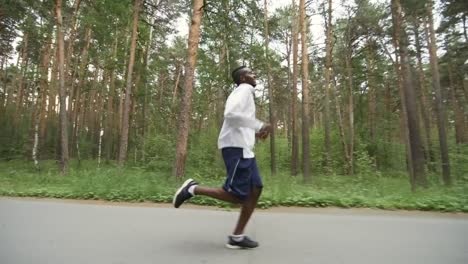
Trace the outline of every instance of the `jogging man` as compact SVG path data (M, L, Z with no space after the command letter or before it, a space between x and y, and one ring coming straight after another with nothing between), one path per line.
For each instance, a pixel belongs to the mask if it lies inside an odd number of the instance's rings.
M196 195L202 195L224 201L241 205L240 215L234 230L228 237L227 247L233 249L258 247L258 242L254 241L244 234L244 230L256 206L262 190L263 184L257 166L253 150L256 138L266 139L271 131L271 125L262 122L256 118L255 112L254 93L256 85L256 76L251 69L245 66L241 66L232 72L232 77L237 86L229 96L226 102L224 114L224 122L218 138L218 147L221 151L227 171L226 180L222 188L213 188L201 186L192 179L186 180L174 195L173 203L175 208L179 208L185 201Z

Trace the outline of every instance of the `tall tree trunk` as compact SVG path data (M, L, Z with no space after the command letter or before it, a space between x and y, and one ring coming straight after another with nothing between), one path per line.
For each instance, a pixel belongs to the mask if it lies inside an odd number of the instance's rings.
M415 186L427 187L427 181L424 169L424 158L420 135L418 118L416 105L415 102L416 100L414 90L411 83L411 74L409 64L407 47L408 43L402 16L402 8L399 0L392 0L392 12L394 15L394 20L393 22L395 30L395 36L400 58L404 94L407 113L407 118L406 122L408 126L411 156L414 176L414 182Z
M286 32L283 36L285 45L286 53L286 66L288 70L287 73L287 83L286 87L292 91L292 81L291 64L292 42L292 33L295 21L295 13L295 9L291 12L294 12L292 19L292 24L290 30ZM288 103L287 108L287 113L286 110L283 116L285 123L285 129L288 145L288 149L291 149L292 142L291 127L292 123L291 116L292 116L291 111L291 103L292 99L291 94L287 95L290 100L284 103Z
M138 144L136 144L137 140L138 130L137 125L138 119L138 115L140 111L139 103L138 103L141 86L142 72L141 70L135 72L134 87L135 88L133 92L134 96L132 96L130 105L129 120L129 138L133 139L134 145L134 162L137 163L138 151ZM144 58L142 57L139 63L144 64ZM143 64L143 70L145 66ZM162 103L158 104L162 106Z
M36 105L34 110L33 123L33 143L32 154L32 158L36 167L37 168L39 164L38 158L39 142L40 142L39 135L40 114L41 102L42 101L41 96L38 96L37 100L36 101Z
M63 175L68 173L68 162L69 158L68 145L68 127L67 112L66 103L67 91L65 85L64 60L64 37L63 30L62 7L62 0L56 0L56 8L57 28L58 58L59 80L59 89L60 111L60 136L61 158L60 164L62 176Z
M216 90L215 95L214 113L215 125L216 128L220 128L223 123L223 114L224 106L226 98L226 91L228 91L231 84L230 80L231 80L230 52L230 45L231 39L229 39L230 35L230 30L224 30L222 34L221 48L219 56L219 68L223 70L223 75L221 76L223 80L227 80L223 84L223 86ZM231 8L233 1L223 1L222 6L225 14L229 14L231 12ZM223 26L227 29L231 29L232 25L229 20L225 20Z
M52 80L54 77L54 64L52 61L54 56L51 55L55 52L54 48L52 33L49 37L49 41L45 43L48 47L49 52L47 66L47 74L44 76L42 81L46 81L40 85L45 85L43 89L42 107L40 117L40 123L39 127L40 129L40 133L39 138L43 140L39 144L41 144L41 148L46 145L47 131L47 121L52 119L51 115L48 111L47 105L53 104L51 96L51 91L54 86ZM49 66L51 73L51 80L49 83L48 71L49 73Z
M98 90L99 84L99 78L102 74L101 73L102 69L96 62L94 64L96 68L94 72L95 74L92 83L93 83L89 92L89 96L87 101L87 108L86 106L87 112L86 119L82 121L88 121L81 127L88 127L86 134L91 142L97 142L96 138L93 137L96 135L96 128L98 125L97 113L98 109L101 109L99 105L100 102L99 95L100 94Z
M42 50L42 58L41 63L39 67L39 86L37 90L37 95L34 106L33 110L32 119L32 140L33 144L32 151L32 158L36 167L39 165L38 159L39 141L43 142L39 138L40 132L39 128L40 122L41 112L43 105L42 105L44 94L47 84L47 67L49 58L48 57L48 44Z
M331 170L331 144L330 135L331 131L330 108L330 100L332 61L333 30L332 19L332 0L328 0L328 7L325 24L326 26L326 54L324 71L325 79L325 88L324 105L323 120L325 131L325 144L325 171L330 174Z
M142 146L141 151L142 157L142 161L145 162L146 144L146 138L145 140L146 133L147 119L146 121L147 115L148 89L147 85L148 81L148 76L149 72L148 68L148 64L150 57L151 53L150 52L151 46L153 39L153 27L150 28L149 38L146 46L144 58L144 79L143 77L144 83L143 100L142 109L141 134ZM151 19L151 24L154 24L155 20L153 16Z
M106 162L110 161L113 157L113 151L114 139L119 134L113 129L118 126L118 121L116 116L118 116L115 112L114 108L115 102L115 98L118 93L115 86L115 68L112 66L110 69L109 86L109 90L108 95L106 120L105 123L106 123L104 132L106 135L104 139L105 150L106 154ZM117 54L118 42L118 38L116 38L113 47L111 62L115 61ZM113 65L113 63L110 64Z
M105 113L106 112L102 110L105 108L105 99L106 95L105 90L107 90L105 85L107 72L103 66L102 71L102 82L97 84L97 88L99 89L97 99L97 103L95 111L96 115L95 122L96 130L92 131L94 136L94 142L98 144L96 144L95 153L98 158L99 164L102 157L102 137L104 129L103 124Z
M103 124L104 114L101 114L100 117L98 137L98 156L97 154L98 160L98 167L99 167L101 163L102 151L102 140L104 132Z
M343 118L341 107L340 108L341 103L340 99L341 97L338 91L336 83L333 81L331 84L331 93L335 95L334 98L335 105L337 113L338 121L338 125L343 152L343 153L345 168L346 173L349 173L351 167L350 164L349 149L349 145L346 138L345 131L344 119Z
M72 126L71 145L75 146L77 142L78 116L81 110L82 106L85 102L81 102L80 100L83 89L85 78L85 73L87 72L88 60L88 52L90 44L91 36L91 28L87 27L85 35L85 45L81 53L80 60L80 64L78 76L78 84L75 91L76 92L74 100L69 100L69 111L73 113L70 114L71 118ZM74 152L72 147L71 152L73 158ZM70 106L74 105L73 108ZM74 87L74 85L71 86Z
M307 38L307 34L308 22L305 13L305 0L300 0L300 5L299 7L300 11L301 33L302 62L302 131L303 163L303 173L304 181L310 181L311 176L310 173L310 148L309 125L309 100L310 102L309 93L309 89L308 84L309 80L308 75L308 68L309 60L308 55Z
M21 64L18 79L18 85L16 103L16 108L14 122L16 127L21 119L23 103L24 91L24 85L26 76L28 60L28 50L29 36L28 32L24 32L23 41L23 45L21 51Z
M226 99L226 93L229 89L231 77L230 56L230 51L227 34L223 35L224 40L224 44L222 50L222 54L223 62L225 62L225 79L228 80L224 85L223 89L217 89L217 94L215 107L216 115L216 123L217 127L221 128L224 119L223 114L224 110L224 106ZM228 0L226 3L225 12L229 12L231 8Z
M36 102L33 125L34 129L33 133L34 133L32 156L36 166L38 166L38 156L40 145L45 139L41 137L40 128L42 122L42 118L45 111L44 110L46 105L48 84L48 75L50 56L50 50L49 37L47 37L46 42L43 48L42 53L42 59L39 71L40 72L38 97Z
M190 27L188 41L188 45L187 60L185 68L185 79L184 84L185 92L182 101L182 108L180 112L178 134L177 139L176 156L173 171L173 175L177 178L182 178L185 172L185 165L187 154L188 135L189 133L192 98L192 94L194 79L194 74L197 58L198 48L200 37L200 30L203 13L203 0L193 0L193 6L192 21Z
M48 127L52 124L59 124L55 130L47 128L44 132L44 138L50 137L54 147L56 160L61 160L60 153L60 123L58 115L58 104L59 76L59 63L58 59L59 55L59 51L57 42L58 38L54 38L52 45L53 52L50 54L54 54L51 59L51 76L48 93L48 99L49 101L47 109L47 121L44 127Z
M119 98L118 107L118 116L116 116L116 122L117 126L116 128L117 132L116 133L118 138L116 143L118 143L116 149L118 149L117 154L116 152L117 162L119 158L120 142L123 126L123 117L125 101L126 95L125 97L125 93L126 85L124 88L120 87L118 88L117 97ZM121 65L125 65L124 68L124 76L127 76L128 72L128 59L130 59L126 56L123 64ZM129 47L131 43L131 36L127 37L126 36L125 46L124 50L128 50Z
M431 110L428 106L430 105L427 98L426 80L425 79L422 61L421 48L419 33L419 23L417 19L415 19L414 32L416 50L417 62L417 66L419 81L419 91L418 96L420 107L420 113L423 121L424 133L426 141L425 144L426 160L431 161L427 163L430 164L434 161L432 148L431 131L431 125L430 116Z
M293 10L292 44L293 56L292 69L293 67L292 80L291 103L291 128L292 142L291 165L291 173L294 177L298 174L299 162L299 153L297 123L297 108L296 110L298 96L297 91L298 67L298 26L299 22L297 12L296 0L292 0Z
M176 105L178 93L179 87L180 78L182 73L183 67L177 63L175 71L177 75L173 91L172 102L172 108L173 110L176 109Z
M349 146L347 156L349 157L349 161L347 165L347 171L348 175L354 175L354 114L354 90L353 88L354 84L353 79L352 56L352 46L351 29L350 22L348 19L348 25L346 31L347 44L347 48L345 57L346 75L348 90L348 116L349 132L348 130L349 135L348 142Z
M455 115L454 121L455 125L455 138L456 144L461 144L468 143L468 134L466 131L466 127L464 113L464 106L466 107L463 101L462 96L458 96L457 90L459 90L453 76L453 69L451 63L448 63L447 68L449 80L449 91L451 99L450 101Z
M377 104L377 97L376 84L374 75L375 69L375 65L374 60L375 56L374 45L374 40L373 42L369 36L367 42L366 56L367 70L366 75L367 73L368 91L368 115L369 137L370 141L372 145L376 145L376 126Z
M468 36L466 22L467 18L466 20L466 14L464 14L462 15L463 27L463 33L465 38L465 42L468 42Z
M11 97L12 91L15 88L10 85L10 89L8 89L8 75L9 69L7 69L8 67L8 58L4 56L3 63L3 91L1 104L0 109L0 114L5 113L6 113L7 107L9 105L9 101Z
M468 80L465 80L463 77L462 80L462 88L463 88L462 90L464 94L465 98L465 102L468 102Z
M442 177L445 185L451 185L450 166L448 151L447 139L446 130L446 123L447 121L445 105L443 102L444 96L441 90L440 83L439 67L438 65L437 48L436 39L433 21L432 8L432 0L430 0L428 4L426 9L429 20L428 23L430 39L429 37L427 41L429 49L432 78L433 91L435 95L435 109L437 120L438 131L442 165Z
M8 88L7 85L7 58L5 57L3 57L1 65L1 69L0 72L3 73L2 82L2 93L0 97L0 113L3 114L5 110L6 102L6 98L7 100L6 94L8 93L7 88Z
M123 166L127 157L128 140L129 124L129 115L132 92L132 77L135 58L136 44L137 39L138 35L138 22L140 7L140 0L134 0L133 17L133 24L131 45L130 52L130 56L127 73L127 79L126 86L125 99L123 108L122 125L118 162L119 166Z
M401 68L399 56L399 51L397 38L398 34L394 27L392 38L392 42L394 49L394 53L395 61L392 55L385 46L383 46L385 51L392 62L394 68L394 72L396 76L397 85L400 101L400 105L401 109L399 117L400 121L400 137L405 143L405 148L407 167L408 172L409 170L410 177L409 177L412 189L415 189L413 168L411 156L410 145L409 131L408 126L405 125L407 118L406 99L404 95L403 86L403 74ZM386 93L388 94L387 98L391 97L390 96L390 88L389 86ZM396 13L392 12L392 20L395 20ZM390 102L387 102L387 106L389 106ZM386 108L389 109L389 107ZM391 134L391 132L388 133Z
M74 87L74 82L73 77L74 73L71 73L72 65L73 65L71 59L74 49L74 43L76 38L76 34L78 26L77 21L78 12L82 0L75 0L73 6L73 10L74 10L68 25L66 24L64 25L70 29L70 34L68 38L68 44L66 48L65 67L66 81L66 85L70 86L70 94L68 98L68 102L70 115L72 114L75 106L73 102L75 94Z
M295 18L293 16L291 23L291 31L284 34L284 40L286 52L286 68L288 69L286 85L288 89L292 90L291 85L291 81L292 77L291 68L292 36L293 26ZM288 146L290 149L292 141L291 128L291 94L287 94L289 100L286 100L287 106L286 104L287 109L282 116L285 122L284 131L286 135L288 142Z
M265 45L265 51L267 71L267 81L269 100L269 113L270 123L272 127L270 135L270 156L271 174L274 175L276 174L276 158L275 141L276 119L274 111L274 91L271 79L270 59L269 52L269 40L268 17L268 9L267 0L264 0L264 23Z

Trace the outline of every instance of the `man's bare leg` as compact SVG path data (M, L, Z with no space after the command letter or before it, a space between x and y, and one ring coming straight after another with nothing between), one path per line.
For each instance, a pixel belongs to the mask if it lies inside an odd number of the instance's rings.
M202 195L206 196L234 204L240 204L243 202L233 195L225 191L224 189L220 188L212 188L200 186L196 186L194 190L195 195Z
M243 202L240 213L238 221L234 230L233 235L239 235L243 234L245 228L256 206L261 193L262 189L257 187L253 187L251 193L247 199Z

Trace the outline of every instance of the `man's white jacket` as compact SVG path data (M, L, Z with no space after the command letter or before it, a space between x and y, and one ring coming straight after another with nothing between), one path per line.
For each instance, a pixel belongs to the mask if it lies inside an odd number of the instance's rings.
M218 148L221 149L227 147L236 147L243 148L243 158L252 158L255 156L253 151L255 142L255 133L259 131L262 127L264 123L257 119L256 118L256 109L254 99L254 87L249 84L243 83L236 87L229 96L226 102L224 114L224 122L218 138Z

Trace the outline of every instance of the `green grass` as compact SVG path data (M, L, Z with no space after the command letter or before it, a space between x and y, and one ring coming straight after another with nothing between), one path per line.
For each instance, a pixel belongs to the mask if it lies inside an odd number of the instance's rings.
M358 207L377 208L392 210L417 210L455 212L468 212L468 181L463 178L450 187L442 186L437 177L430 177L430 187L411 192L408 180L405 175L385 173L380 176L314 176L310 183L305 184L300 177L291 177L280 173L274 177L267 175L264 179L265 188L258 206L265 208L275 206L325 207L332 206L348 208ZM0 162L0 195L5 196L65 198L74 199L89 199L115 201L140 202L147 201L161 203L171 202L173 193L180 183L171 177L169 173L149 171L136 167L129 167L119 169L113 164L97 167L96 161L83 161L80 166L72 162L69 175L61 176L58 171L57 166L53 161L43 162L40 169L36 169L31 163L24 161ZM196 204L227 207L227 204L205 197L196 197L190 201ZM211 176L204 178L196 177L202 184L210 186L221 186L223 179L222 174L218 177Z

